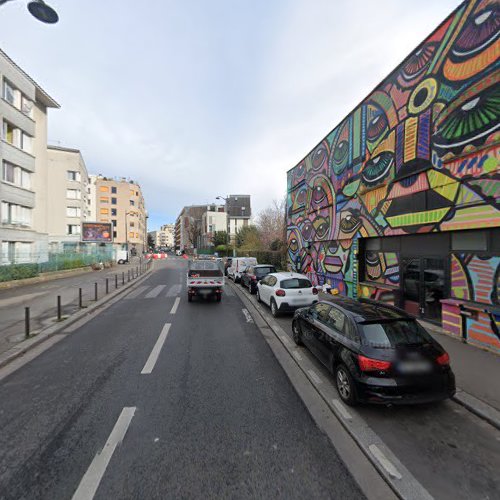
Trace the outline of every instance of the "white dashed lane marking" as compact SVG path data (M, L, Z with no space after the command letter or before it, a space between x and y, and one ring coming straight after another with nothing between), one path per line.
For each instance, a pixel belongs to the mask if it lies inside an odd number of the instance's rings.
M152 351L141 373L142 374L151 374L153 370L159 356L160 352L167 337L171 324L167 322L164 326L161 332L157 341L154 346Z
M175 314L179 305L180 301L180 297L177 297L170 312L170 314Z
M155 287L149 292L145 295L145 298L154 298L158 296L163 290L165 287L166 289L166 285L159 285Z
M142 285L144 286L140 286L133 291L124 298L128 300L136 298L150 287L146 286Z

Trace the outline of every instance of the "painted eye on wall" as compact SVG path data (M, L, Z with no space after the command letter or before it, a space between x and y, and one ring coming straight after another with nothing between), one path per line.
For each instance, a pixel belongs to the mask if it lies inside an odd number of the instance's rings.
M328 154L326 147L322 144L316 148L313 152L311 156L311 160L313 169L316 170L320 169L324 164L327 158Z
M355 210L349 211L351 210L347 210L341 213L340 228L341 232L347 235L353 234L361 225L361 220L359 216L359 211Z
M298 251L298 242L296 238L291 238L289 241L289 250L294 253Z
M325 190L320 186L316 186L313 191L312 196L312 203L316 205L320 205L327 197Z
M418 50L411 56L403 66L401 70L401 76L407 83L415 79L425 71L436 51L436 43L429 43Z
M378 253L370 251L367 251L365 256L366 272L369 278L374 280L379 279L382 273L382 269L380 257Z
M305 189L301 189L297 194L296 199L296 205L301 206L302 206L305 204L306 196L306 191Z
M455 56L464 58L468 58L483 50L494 42L500 35L500 25L499 4L488 5L488 6L469 18L455 42L451 52Z
M311 240L314 230L312 223L308 220L304 223L304 224L302 228L302 234L303 238L307 241L311 241Z
M472 96L455 109L440 123L436 132L435 144L437 147L446 149L464 146L492 133L500 127L500 86L495 85L478 95Z
M362 173L362 177L366 184L370 185L376 183L385 177L388 173L392 165L393 165L394 157L393 153L386 151L376 156L377 157L372 158L366 163Z
M305 165L306 164L302 163L298 165L294 171L294 176L295 180L298 180L304 177L305 173Z
M372 117L368 123L367 128L367 139L372 142L378 139L387 130L388 126L388 122L384 112L381 110L377 110Z
M317 239L324 239L330 228L330 222L329 218L327 218L319 217L319 218L315 220L314 225L316 229L316 235Z
M349 144L347 140L344 140L337 144L335 148L333 156L334 161L338 164L340 164L346 159L348 152L348 148Z

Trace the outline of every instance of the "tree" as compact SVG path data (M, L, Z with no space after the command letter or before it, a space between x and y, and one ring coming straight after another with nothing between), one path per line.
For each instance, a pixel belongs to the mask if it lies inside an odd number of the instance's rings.
M274 200L270 206L261 211L258 215L256 222L260 235L263 247L266 249L279 250L285 245L286 237L286 197L284 197L280 200Z
M226 245L228 244L227 233L226 231L216 231L214 234L213 239L213 243L215 247L219 246L220 245Z
M147 244L149 249L154 249L155 247L155 242L152 235L148 233L147 238Z
M187 227L187 234L188 240L192 247L197 247L199 240L201 236L201 225L199 220L190 217L189 223Z
M261 240L259 231L256 226L250 225L242 228L237 232L236 237L236 247L242 250L258 250L262 248Z

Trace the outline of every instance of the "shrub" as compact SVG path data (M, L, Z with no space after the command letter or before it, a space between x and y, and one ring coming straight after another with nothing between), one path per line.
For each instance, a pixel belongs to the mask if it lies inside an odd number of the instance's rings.
M38 276L39 272L37 264L15 264L11 265L5 266L0 266L0 282L7 281L24 279L33 277Z

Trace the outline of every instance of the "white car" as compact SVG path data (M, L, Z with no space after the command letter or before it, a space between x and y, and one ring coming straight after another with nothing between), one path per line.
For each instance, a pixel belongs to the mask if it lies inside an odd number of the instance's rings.
M270 306L272 315L275 317L282 312L291 312L298 308L309 306L318 301L318 291L311 283L307 276L298 273L288 272L270 273L257 284L257 300Z

